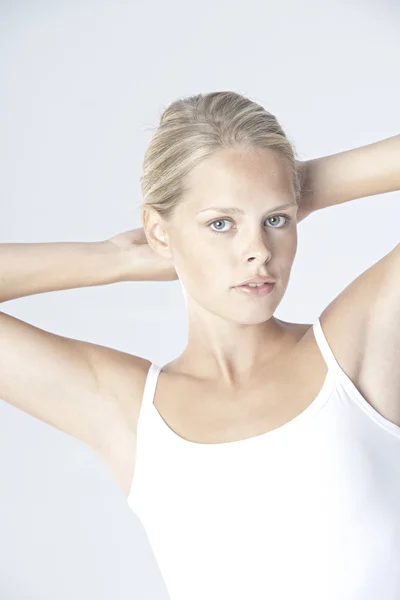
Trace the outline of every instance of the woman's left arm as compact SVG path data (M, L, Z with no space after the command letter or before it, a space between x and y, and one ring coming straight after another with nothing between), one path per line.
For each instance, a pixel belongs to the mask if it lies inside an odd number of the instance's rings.
M400 190L400 134L371 144L324 157L305 161L298 161L301 174L301 187L302 191L299 203L297 222L303 219L311 213L324 208L340 204L356 199L393 191Z

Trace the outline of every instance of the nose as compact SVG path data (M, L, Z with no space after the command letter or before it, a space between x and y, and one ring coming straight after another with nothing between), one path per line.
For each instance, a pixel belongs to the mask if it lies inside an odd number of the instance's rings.
M266 236L265 232L261 232L252 236L247 245L244 255L246 262L259 262L262 264L269 261L271 257L271 251L268 246L266 242Z

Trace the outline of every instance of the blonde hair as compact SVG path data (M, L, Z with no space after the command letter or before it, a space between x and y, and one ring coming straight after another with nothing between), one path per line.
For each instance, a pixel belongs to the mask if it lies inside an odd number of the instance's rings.
M143 201L142 206L151 205L166 222L172 217L175 208L185 193L185 176L202 161L223 148L236 148L252 150L260 148L271 149L279 153L291 166L296 202L300 196L301 176L296 162L295 147L284 132L275 116L266 110L259 104L234 91L223 91L197 95L175 100L165 109L161 116L159 125L152 137L145 153L141 181Z

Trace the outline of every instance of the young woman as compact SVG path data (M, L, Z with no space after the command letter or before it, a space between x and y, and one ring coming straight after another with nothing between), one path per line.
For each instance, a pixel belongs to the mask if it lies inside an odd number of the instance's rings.
M128 281L180 279L186 298L189 332L187 347L174 361L162 366L137 356L46 332L1 312L0 317L0 398L87 443L105 460L146 529L172 600L296 599L319 600L392 600L400 598L400 368L400 249L399 245L356 279L310 324L285 322L273 316L287 288L297 246L297 222L313 212L345 201L400 189L400 135L354 150L302 163L295 160L295 151L275 117L256 103L234 92L216 92L175 101L166 110L144 156L142 228L96 243L4 244L0 247L1 301L48 291Z

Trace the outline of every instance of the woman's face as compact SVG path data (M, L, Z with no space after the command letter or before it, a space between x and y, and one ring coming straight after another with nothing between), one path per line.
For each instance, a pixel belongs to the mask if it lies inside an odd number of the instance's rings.
M297 208L290 167L279 155L270 150L247 151L234 149L224 149L202 163L191 172L185 181L187 192L175 211L172 221L163 225L169 250L187 296L186 300L194 310L197 305L226 319L245 324L254 324L264 322L272 316L285 293L297 247ZM257 297L238 293L233 287L256 275L270 275L277 281L269 295Z

